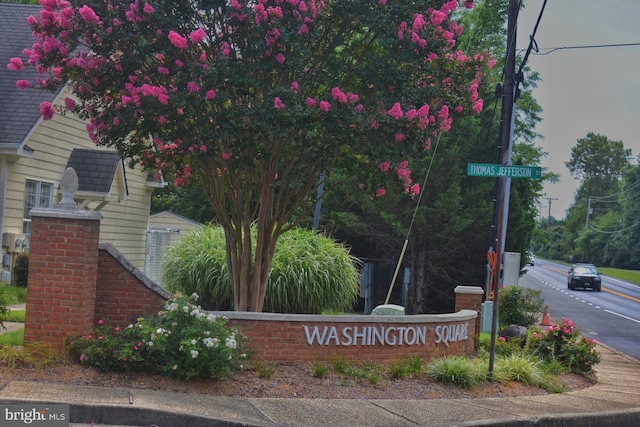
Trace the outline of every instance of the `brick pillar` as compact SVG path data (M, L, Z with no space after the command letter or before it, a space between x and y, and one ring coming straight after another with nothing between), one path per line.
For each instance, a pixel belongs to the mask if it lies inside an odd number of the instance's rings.
M475 335L480 334L481 311L483 299L484 291L481 287L469 286L457 286L454 291L455 295L455 310L456 312L464 309L476 311L478 315L475 321Z
M34 209L30 211L31 227L28 284L26 307L24 343L41 342L50 344L56 351L62 352L68 337L74 338L88 333L92 330L94 316L98 258L99 236L101 215L97 212L78 209L72 199L73 189L70 202L64 186L65 175L60 183L63 190L63 201L52 209Z

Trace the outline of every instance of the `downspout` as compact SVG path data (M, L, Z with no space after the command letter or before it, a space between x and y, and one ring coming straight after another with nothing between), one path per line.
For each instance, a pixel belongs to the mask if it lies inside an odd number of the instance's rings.
M1 234L3 234L5 230L4 226L5 214L5 202L6 198L7 178L8 163L5 157L0 160L0 238L2 237ZM5 275L4 250L0 254L2 255L0 259L2 259L2 265L0 268L0 272L2 272L2 278L6 279ZM9 281L10 279L11 265L9 265Z

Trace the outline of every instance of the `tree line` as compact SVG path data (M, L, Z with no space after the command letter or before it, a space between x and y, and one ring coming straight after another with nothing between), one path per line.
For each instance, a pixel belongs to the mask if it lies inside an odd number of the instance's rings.
M631 150L625 147L623 141L612 140L603 135L591 132L583 138L578 139L576 145L572 148L570 160L565 163L572 176L579 180L580 184L565 218L559 221L554 218L539 221L534 240L534 248L540 256L551 259L572 262L589 262L600 266L635 270L640 269L640 219L637 214L640 207L640 168L631 162L632 156Z

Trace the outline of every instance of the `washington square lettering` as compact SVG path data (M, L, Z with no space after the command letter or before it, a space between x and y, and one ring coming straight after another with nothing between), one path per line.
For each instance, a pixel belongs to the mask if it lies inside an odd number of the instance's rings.
M346 326L342 327L332 326L303 326L308 345L316 343L320 345L351 346L362 346L385 345L391 346L400 345L425 345L427 337L427 326L361 326ZM435 338L433 343L441 343L448 347L449 343L468 339L468 324L457 324L455 325L439 325L434 328Z

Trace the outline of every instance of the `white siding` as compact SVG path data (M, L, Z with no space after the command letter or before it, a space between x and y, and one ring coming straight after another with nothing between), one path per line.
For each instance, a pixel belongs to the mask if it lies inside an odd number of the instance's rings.
M154 229L174 229L179 230L180 234L183 235L202 226L200 223L193 221L181 216L168 211L164 211L150 216L149 221L149 228Z
M114 149L98 147L88 138L84 123L71 114L64 116L55 114L52 120L42 121L26 144L34 150L33 158L21 158L17 161L8 163L7 186L5 202L4 232L22 232L25 180L30 179L55 183L55 203L60 200L59 183L72 150L76 148L105 150L114 151ZM146 234L150 203L151 189L146 183L147 174L136 165L135 169L125 168L129 194L126 200L121 200L120 196L124 191L124 184L117 174L111 189L110 195L107 199L109 203L100 210L102 216L100 239L102 243L111 243L136 267L144 271L146 248ZM97 203L92 203L87 208L95 208ZM58 99L63 102L65 94Z

